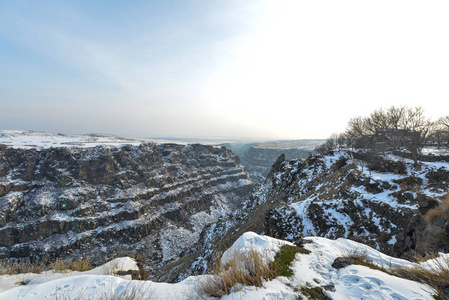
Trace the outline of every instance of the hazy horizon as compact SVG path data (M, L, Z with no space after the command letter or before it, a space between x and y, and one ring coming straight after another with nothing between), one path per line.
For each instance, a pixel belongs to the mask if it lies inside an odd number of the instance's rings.
M426 115L434 119L449 114L449 55L449 40L445 38L449 30L449 3L445 1L422 2L414 1L318 1L195 1L47 1L31 2L19 0L0 2L0 93L0 129L58 132L63 134L104 133L127 137L248 139L269 140L324 139L334 133L343 131L350 118L369 115L374 110L393 106L423 106Z

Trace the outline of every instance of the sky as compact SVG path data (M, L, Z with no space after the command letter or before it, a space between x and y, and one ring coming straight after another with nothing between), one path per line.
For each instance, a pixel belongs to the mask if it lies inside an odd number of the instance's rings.
M106 133L129 137L226 138L239 139L293 139L326 138L334 133L343 132L350 118L369 115L373 110L394 106L423 107L427 116L433 119L449 114L449 1L378 0L374 1L213 0L120 1L116 0L41 1L0 0L0 129L35 130L69 134Z

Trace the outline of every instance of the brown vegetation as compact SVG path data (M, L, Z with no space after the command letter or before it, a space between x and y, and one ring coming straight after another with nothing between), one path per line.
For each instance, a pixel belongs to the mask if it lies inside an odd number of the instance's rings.
M348 258L353 260L353 264L365 266L369 268L381 271L386 273L390 273L389 272L385 267L386 266L376 264L369 256L366 250L357 248L355 248L350 251L346 251L343 255L343 257Z
M308 254L310 251L299 247L287 245L283 245L275 256L274 260L269 265L266 261L258 252L252 249L248 252L236 252L232 253L231 257L226 264L222 264L221 260L217 260L216 265L214 269L213 274L203 278L197 288L196 293L201 297L205 296L220 297L227 295L239 289L243 286L252 286L261 287L265 280L271 280L276 277L281 276L292 276L293 272L289 267L291 263L295 258L296 253Z
M264 279L269 277L270 271L268 264L262 256L258 252L252 249L248 252L236 252L232 253L231 257L225 265L218 259L213 274L204 278L199 284L197 291L197 295L208 295L214 297L221 297L230 294L234 289L238 289L244 285L261 287Z
M428 223L432 224L434 220L438 217L442 217L446 219L449 219L449 194L438 206L430 210L426 213L425 218Z
M50 267L53 271L57 272L78 271L82 272L83 271L87 271L92 269L92 266L90 262L86 259L82 259L78 261L70 262L65 262L61 259L57 259Z
M429 267L424 267L420 264L416 264L415 266L411 267L401 267L391 268L390 271L391 274L399 277L427 284L433 288L438 292L439 296L444 298L444 290L447 290L449 287L449 258L441 258L434 260L434 263Z
M0 260L0 275L4 275L6 274L10 275L24 273L35 273L39 274L46 270L46 264L43 262L37 260L33 262L29 260L25 261L15 261L4 259Z

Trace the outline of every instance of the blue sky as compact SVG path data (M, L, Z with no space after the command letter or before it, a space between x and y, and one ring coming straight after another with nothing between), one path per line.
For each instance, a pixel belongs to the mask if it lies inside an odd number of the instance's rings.
M97 132L140 137L201 137L278 139L325 138L335 132L343 131L349 118L367 114L376 109L393 105L422 106L430 117L435 118L449 114L449 38L449 4L445 1L282 1L13 1L0 1L0 129L25 129L67 133L86 133Z

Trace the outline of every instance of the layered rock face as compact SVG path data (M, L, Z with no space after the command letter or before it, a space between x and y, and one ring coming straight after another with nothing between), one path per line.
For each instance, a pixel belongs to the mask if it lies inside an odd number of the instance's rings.
M144 256L155 272L160 266L178 258L182 251L194 244L198 239L203 227L236 210L251 191L252 183L235 155L224 148L210 146L144 143L139 145L46 148L42 149L18 149L0 145L0 257L38 257L75 259L84 256L99 264L108 257L132 251Z

